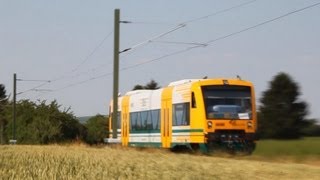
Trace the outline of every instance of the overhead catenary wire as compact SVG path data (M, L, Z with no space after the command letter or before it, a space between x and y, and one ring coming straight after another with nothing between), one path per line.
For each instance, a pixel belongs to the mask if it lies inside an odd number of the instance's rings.
M43 82L43 83L34 87L18 93L16 94L19 95L23 94L27 92L33 91L38 88L46 84L52 82L49 80L35 80L21 79L15 79L18 81L33 82Z
M229 8L209 14L205 16L203 16L196 18L180 23L173 28L167 31L154 36L142 42L136 44L119 52L120 53L122 53L133 50L144 45L155 41L155 40L165 36L178 30L185 27L187 23L191 23L197 21L213 16L226 12L230 11L237 8L250 4L258 0L251 0L246 2L245 2ZM86 63L93 54L102 46L105 41L113 32L112 30L111 32L106 35L102 40L92 51L85 59L73 69L72 68L71 73L73 73L79 69L82 65ZM44 83L32 88L27 90L28 91L21 92L21 94L27 92L34 90L35 88L39 88L44 86L50 83L58 81L66 78L66 74L63 75L57 78L53 79L48 82ZM152 22L148 22L130 21L120 21L120 23L128 24L132 23L139 24L152 24ZM156 23L154 24L158 24L160 23ZM192 43L188 43L191 44L192 46ZM204 46L204 45L205 44L201 45Z
M243 29L227 35L223 36L220 37L212 40L207 41L206 44L211 44L219 40L221 40L241 33L264 25L275 21L283 18L288 16L305 10L320 5L320 2L313 4L305 7L303 8L298 9L287 13L271 19L265 21L249 27Z
M192 19L182 22L178 23L178 25L174 27L174 28L170 30L155 36L150 38L146 40L136 44L129 48L127 48L120 52L121 53L134 50L135 49L144 45L155 41L155 40L165 36L171 33L187 26L187 24L197 21L213 16L217 15L230 11L234 9L239 8L252 3L259 0L251 0L225 9L224 9L210 14ZM129 23L133 23L135 22L129 21L121 21L124 22Z
M20 81L33 82L50 82L50 80L35 80L21 79L17 79L15 80Z
M169 41L154 41L152 42L158 43L171 44L175 44L180 45L178 44L183 45L196 45L203 46L207 46L207 44L194 42L183 42Z
M178 30L179 29L180 29L186 26L185 24L180 24L178 25L172 29L168 31L162 33L148 39L144 41L134 45L129 48L127 48L121 51L120 53L127 52L125 51L133 50L143 45L151 42L156 39L158 39L166 35Z
M276 17L248 27L238 31L210 40L202 44L207 44L207 46L205 46L206 47L220 40L222 40L236 35L250 30L278 20L283 18L297 13L314 7L320 5L320 2L313 4L284 14ZM196 46L189 47L184 49L173 52L159 57L155 58L139 63L129 66L120 69L120 71L124 71L126 70L135 68L139 66L154 62L172 56L186 52L197 48L204 47L204 46L200 45L196 45ZM112 72L108 73L106 73L80 82L71 84L62 88L55 90L55 91L64 89L81 84L94 80L102 78L107 76L112 75Z
M144 62L129 66L122 68L120 68L120 71L124 71L130 69L135 68L142 65L146 64L151 63L158 60L171 56L175 55L180 54L182 53L198 47L204 47L200 45L198 45L196 46L190 47L185 49L168 54L164 55L160 57L149 60ZM110 72L97 76L81 81L67 85L61 88L53 90L53 92L58 91L59 91L72 87L86 83L90 81L102 78L109 76L110 76L114 73L113 72Z
M282 15L276 17L248 27L232 33L222 36L219 37L200 44L206 44L206 46L198 45L186 48L186 49L176 51L172 53L167 54L150 60L133 65L122 69L123 70L131 69L136 67L139 66L153 62L168 57L183 53L189 51L193 49L202 47L206 47L220 40L222 40L236 35L250 30L270 23L288 16L294 14L311 8L316 6L320 5L320 2L314 4L295 10L291 11Z
M40 92L50 92L54 90L50 89L36 89L33 91Z
M184 24L186 24L202 20L207 18L213 16L223 13L230 11L234 9L242 7L248 5L257 1L259 0L249 0L251 1L247 1L243 3L230 7L216 12L203 16L192 19L182 22Z
M112 31L108 33L102 40L91 52L90 54L89 52L89 56L88 54L85 59L78 65L76 66L77 67L72 70L72 72L74 72L78 70L83 64L87 62L94 53L99 49L113 32L114 31Z
M160 22L154 22L140 21L120 21L120 23L126 23L130 24L129 23L133 24L137 24L150 25L177 25L177 23Z
M110 36L113 32L114 31L110 31L100 42L99 44L95 46L91 52L86 56L87 57L73 69L69 72L68 73L74 73L76 71L91 58L94 54L104 43ZM21 92L17 93L17 95L23 94L28 92L33 91L38 88L42 87L50 83L58 81L66 78L66 74L67 74L66 72L65 74L59 77L55 78L51 80L46 80L45 82L31 88ZM33 79L32 81L34 81Z

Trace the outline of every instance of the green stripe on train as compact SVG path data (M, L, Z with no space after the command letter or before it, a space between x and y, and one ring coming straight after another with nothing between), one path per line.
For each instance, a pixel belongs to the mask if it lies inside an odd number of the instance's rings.
M160 133L160 130L132 130L128 133L135 134L151 133ZM171 131L174 133L190 132L192 133L193 132L203 132L203 129L176 129ZM112 132L109 132L109 134L112 134ZM118 132L117 134L122 134Z
M149 133L160 133L160 130L132 130L128 133L134 134ZM176 129L171 131L174 133L187 132L203 132L203 129Z
M145 142L147 143L139 142L129 142L129 146L138 147L162 147L162 143L158 142Z
M150 133L160 133L160 130L132 130L128 133L135 134Z
M186 132L203 132L203 129L177 129L172 131L173 133Z
M129 146L134 147L153 147L160 148L162 147L162 143L148 142L145 143L141 142L129 142ZM191 149L190 143L188 142L184 143L170 143L170 148L174 148L176 146L185 146L190 148ZM203 144L198 144L201 145L205 145Z

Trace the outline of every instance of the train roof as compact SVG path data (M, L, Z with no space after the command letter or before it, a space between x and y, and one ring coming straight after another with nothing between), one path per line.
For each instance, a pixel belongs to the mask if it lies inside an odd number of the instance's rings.
M183 79L185 80L181 80L169 83L168 87L175 86L179 85L186 84L199 81L204 80L202 79Z
M172 82L166 87L173 87L183 85L189 84L195 82L201 82L213 80L240 80L242 79L228 78L212 78L208 79L185 79L177 81ZM161 90L162 89L152 90L142 89L144 90L136 90L130 91L124 94L127 96L137 95L142 93L145 94L152 94L153 91ZM243 80L242 81L249 83L250 83L249 81Z
M169 83L168 87L177 86L185 84L187 84L195 82L201 82L213 80L227 80L234 81L232 80L238 81L240 80L244 82L248 82L250 81L243 80L239 78L235 79L236 78L213 78L211 79L187 79L176 81Z
M125 95L129 95L128 96L142 93L150 93L155 90L147 90L143 89L145 90L133 90L126 93Z

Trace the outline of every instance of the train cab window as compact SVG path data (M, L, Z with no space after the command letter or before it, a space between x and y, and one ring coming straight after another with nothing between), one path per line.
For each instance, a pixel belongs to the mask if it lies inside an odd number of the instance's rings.
M214 85L212 86L206 86L202 87L203 96L204 100L207 119L243 119L241 120L248 119L246 120L252 119L251 88L247 86L243 86L229 85L227 86L223 85Z
M191 104L192 108L196 108L196 101L194 92L192 92L191 97Z
M190 125L190 112L189 114L190 108L190 103L181 103L177 104L174 104L173 107L173 126L179 126Z

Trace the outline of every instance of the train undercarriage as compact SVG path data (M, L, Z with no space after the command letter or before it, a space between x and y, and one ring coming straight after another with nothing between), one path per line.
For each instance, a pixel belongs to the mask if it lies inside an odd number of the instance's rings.
M194 151L200 151L203 153L209 153L224 152L232 154L243 154L247 155L252 154L252 153L255 149L256 145L255 141L257 136L253 133L245 133L244 131L232 130L219 130L221 131L217 131L214 133L208 133L206 136L206 143L204 144L192 143L191 142L190 147L186 147ZM181 149L184 147L174 147L177 149Z
M207 141L207 145L206 145L209 152L220 151L218 150L226 151L230 153L235 153L240 152L248 154L251 154L254 150L256 145L255 143L256 137L254 133L245 133L244 131L238 130L218 130L214 133L208 133L206 137Z

